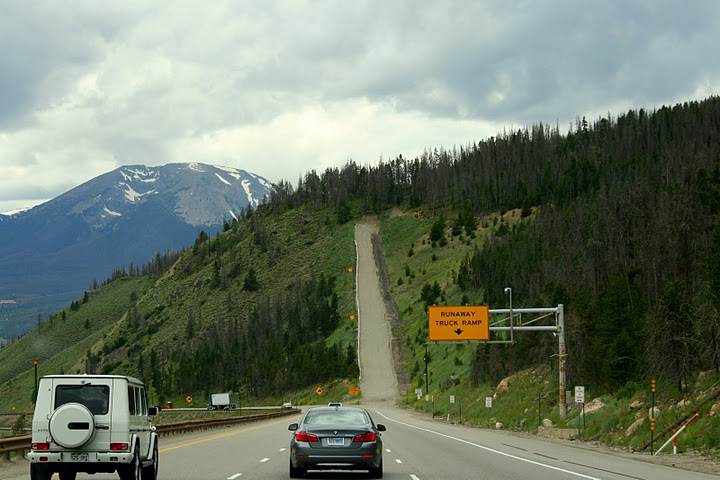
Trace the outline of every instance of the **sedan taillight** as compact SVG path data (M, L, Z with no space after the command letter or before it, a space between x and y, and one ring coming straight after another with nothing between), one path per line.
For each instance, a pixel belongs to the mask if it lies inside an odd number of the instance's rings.
M365 432L367 433L357 435L353 438L353 442L371 442L376 440L376 434L373 432Z
M317 436L316 435L301 431L296 433L296 439L297 441L308 442L317 442L319 441Z

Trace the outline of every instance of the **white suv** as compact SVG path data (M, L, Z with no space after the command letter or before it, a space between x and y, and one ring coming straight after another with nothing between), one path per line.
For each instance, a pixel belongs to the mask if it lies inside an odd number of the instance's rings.
M142 382L131 377L108 375L53 375L44 377L40 380L32 425L32 447L28 457L30 463L32 480L49 480L56 471L62 480L75 480L77 472L117 472L122 480L156 480L158 471L158 436L149 419L158 413L157 407L148 407L145 388Z

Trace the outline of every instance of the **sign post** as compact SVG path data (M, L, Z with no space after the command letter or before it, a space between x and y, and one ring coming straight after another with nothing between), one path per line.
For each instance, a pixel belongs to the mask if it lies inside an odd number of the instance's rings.
M487 420L488 430L490 427L490 412L492 407L493 397L486 397L485 402L486 409L488 410L488 415Z
M33 404L35 404L37 400L38 392L38 363L39 363L37 359L36 358L33 362L34 366L34 372L35 380L34 387Z
M650 451L652 455L654 448L654 441L655 419L655 401L656 381L653 377L651 380L651 438Z
M585 401L584 396L584 386L575 386L575 402L582 404L582 412L581 416L584 423L584 405ZM580 421L581 419L579 416L578 421L578 440L581 436L581 425Z

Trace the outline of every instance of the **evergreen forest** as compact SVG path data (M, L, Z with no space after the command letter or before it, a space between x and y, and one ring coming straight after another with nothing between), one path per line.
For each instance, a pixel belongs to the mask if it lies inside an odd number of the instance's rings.
M352 162L319 175L311 171L298 181L296 190L289 184L279 185L267 209L277 211L302 205L310 209L332 208L343 222L354 204L359 213L382 213L394 208L422 210L426 215L453 222L453 229L475 228L475 219L491 213L518 209L533 221L500 227L457 266L456 286L463 292L480 294L488 304L503 304L501 285L512 285L517 299L526 304L565 305L571 362L569 375L599 392L616 390L629 382L645 381L651 376L671 382L682 391L700 370L720 371L720 317L717 304L720 293L720 97L648 110L640 109L591 121L581 118L564 134L558 127L540 124L510 132L459 148L432 150L413 160L400 157L369 168ZM551 339L521 336L511 354L506 347L491 345L478 347L473 378L494 383L520 368L544 362L557 350Z

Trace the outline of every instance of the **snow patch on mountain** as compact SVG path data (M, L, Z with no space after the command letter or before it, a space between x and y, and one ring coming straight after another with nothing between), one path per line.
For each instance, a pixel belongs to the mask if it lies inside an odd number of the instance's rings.
M248 176L249 175L255 179L265 188L270 191L273 187L273 185L261 176L254 174L248 172Z
M251 190L251 183L247 180L242 180L241 185L245 192L247 196L249 202L252 207L255 208L260 204L259 200L253 197Z
M120 186L124 187L124 191L125 197L128 201L135 204L138 200L144 196L152 194L157 193L156 190L150 190L144 193L140 193L133 189L133 187L126 183L120 181Z
M217 173L216 173L215 174L220 181L228 185L233 185L219 174Z
M120 174L124 177L125 181L129 182L137 180L143 182L148 183L157 182L158 172L150 170L143 170L127 168L124 172L122 169L119 170Z
M105 212L112 216L122 216L122 214L118 212L112 211L105 206L103 209Z
M27 207L23 208L19 208L11 210L4 212L0 212L0 215L9 216L11 216L19 214L29 210L30 208L31 207Z

